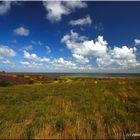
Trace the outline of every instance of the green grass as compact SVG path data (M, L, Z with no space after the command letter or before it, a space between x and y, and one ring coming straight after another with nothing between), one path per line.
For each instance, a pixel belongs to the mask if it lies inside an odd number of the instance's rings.
M46 84L17 85L6 87L0 87L0 139L10 139L8 138L18 139L20 138L25 139L40 138L38 139L51 138L63 138L61 139L68 138L88 139L97 138L126 138L126 133L140 133L140 79L136 78L120 79L118 78L114 79L70 78L66 78L60 82L54 82Z

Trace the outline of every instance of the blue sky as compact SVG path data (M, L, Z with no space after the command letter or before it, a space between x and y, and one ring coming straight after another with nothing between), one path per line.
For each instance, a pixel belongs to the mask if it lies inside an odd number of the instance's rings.
M17 1L10 2L4 1L0 3L0 71L4 70L10 72L140 72L140 17L140 2L102 2L72 1L74 2L66 1L47 1L43 2L41 1L31 2L27 1L25 2Z

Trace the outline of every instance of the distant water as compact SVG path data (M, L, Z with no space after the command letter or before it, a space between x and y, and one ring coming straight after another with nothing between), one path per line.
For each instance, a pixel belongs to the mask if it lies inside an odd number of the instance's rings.
M101 78L116 77L139 77L140 79L140 73L14 73L17 74L34 74L38 75L36 74L43 75L57 76L61 76L74 77L90 77L95 78L93 77L97 78Z
M140 73L134 73L136 74L132 73L46 73L47 75L54 76L63 76L78 77L90 77L101 78L104 77L102 78L111 77L139 77L140 79Z
M93 77L97 78L101 78L116 77L136 77L140 78L140 73L13 73L16 74L34 74L38 75L36 74L43 75L57 76L61 76L74 77L90 77L95 78Z

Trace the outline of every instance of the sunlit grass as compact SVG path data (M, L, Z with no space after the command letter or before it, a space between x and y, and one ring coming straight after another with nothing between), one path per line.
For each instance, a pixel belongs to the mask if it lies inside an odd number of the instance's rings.
M139 133L140 131L140 79L136 78L120 79L109 79L75 78L63 78L59 80L45 84L20 85L16 85L7 87L0 87L0 138L18 138L37 138L41 139L46 138L50 139L51 138L75 138L85 138L89 139L94 138L125 138L127 133Z

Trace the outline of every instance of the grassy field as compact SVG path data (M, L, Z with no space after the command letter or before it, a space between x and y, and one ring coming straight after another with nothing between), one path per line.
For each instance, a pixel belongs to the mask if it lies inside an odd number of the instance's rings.
M93 78L66 78L59 80L55 80L51 82L47 83L40 83L28 84L14 85L6 87L0 87L0 139L19 139L21 138L28 139L34 138L35 139L59 139L57 138L87 139L96 138L94 139L123 138L129 138L126 134L133 133L140 133L140 78L107 78L103 79Z

